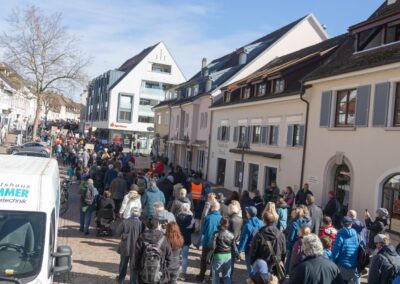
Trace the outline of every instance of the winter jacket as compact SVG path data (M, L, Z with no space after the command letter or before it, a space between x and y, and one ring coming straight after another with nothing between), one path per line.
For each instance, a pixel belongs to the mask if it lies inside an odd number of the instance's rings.
M253 200L249 197L244 197L240 199L240 204L242 211L242 217L245 218L246 218L246 209L244 208L248 207L253 206L255 205Z
M331 239L332 243L333 244L336 238L338 230L332 225L328 225L326 226L321 227L318 236L319 234L319 237L323 236L327 236Z
M312 204L308 206L308 208L310 213L311 221L311 232L315 234L318 234L321 226L322 225L323 213L321 208L314 204Z
M258 233L254 236L253 243L250 250L250 263L252 264L258 259L264 259L267 263L271 270L274 265L274 261L273 261L271 253L268 248L266 241L270 241L274 250L276 257L278 261L283 259L286 253L286 244L285 235L274 225L268 225L259 229Z
M96 200L98 200L99 194L97 190L94 186L89 184L86 189L82 189L80 190L81 196L80 195L81 210L84 212L88 211L86 210L90 210L92 211L96 210L97 204ZM85 200L86 190L91 190L93 195L94 201L91 205L89 205L83 200Z
M193 214L187 214L183 212L182 212L177 215L176 220L181 232L184 239L184 244L185 246L189 246L192 244L191 235L194 232L195 228L195 222Z
M299 236L299 234L301 227L306 226L312 227L311 226L311 222L309 217L307 216L303 216L303 217L296 219L292 220L288 227L288 231L287 248L288 251L291 251L293 247Z
M145 227L141 220L137 217L132 217L128 219L125 219L120 223L116 229L116 236L121 238L117 253L118 252L122 256L129 256L131 259L131 266L136 262L137 253L136 255L136 243L141 233L144 231Z
M238 253L234 236L230 231L224 228L221 227L213 234L210 247L214 252L214 254L223 253L230 253L238 257Z
M332 220L338 216L339 216L340 212L340 206L339 201L335 198L331 198L326 205L323 211L324 214L332 218Z
M171 247L167 239L162 231L158 230L150 229L152 230L145 230L140 236L136 244L136 255L143 256L144 250L145 252L146 243L150 243L155 245L162 237L165 240L162 242L160 250L162 259L161 262L163 266L161 270L163 273L162 277L161 284L169 283L169 272L171 263L172 251ZM134 270L139 272L143 269L142 264L141 257L135 258L135 266Z
M218 229L219 224L222 217L220 212L218 211L211 211L207 216L205 219L203 224L201 228L201 233L203 237L202 242L202 246L204 247L208 247L212 244L210 242L215 231L219 230Z
M254 206L256 207L257 211L257 217L261 219L261 216L263 211L265 207L265 203L263 199L259 196L257 196L253 198ZM247 215L242 215L245 216Z
M110 186L112 181L117 177L118 173L116 169L112 168L113 169L108 169L105 173L104 177L104 181L103 181L105 188L109 188Z
M357 234L360 234L362 230L363 230L365 226L361 223L361 221L357 219L353 219L352 226L352 228L356 230Z
M181 210L181 208L182 204L187 203L187 204L191 204L190 200L186 197L182 197L178 199L176 199L174 200L171 206L170 212L176 216L178 215Z
M285 193L284 196L284 200L287 204L289 207L293 207L293 206L295 202L295 194L292 192L288 193Z
M346 268L353 268L357 267L358 263L358 247L359 243L356 231L351 228L343 228L339 230L334 243L332 250L332 258L335 263L340 266Z
M111 192L112 196L113 199L122 200L126 194L127 192L127 184L124 178L120 177L116 177L111 183L109 190Z
M399 272L400 268L400 256L396 252L395 248L391 245L387 245L389 246L384 246L380 249L376 255L372 257L372 260L370 266L368 277L368 284L387 284L392 283L392 277L391 275L394 264ZM393 264L390 263L388 257Z
M299 237L299 238L294 245L292 251L288 253L291 253L289 267L289 274L293 271L294 267L300 263L305 257L302 250L302 237Z
M383 233L386 228L387 230L389 223L387 218L381 218L377 217L374 222L369 218L365 219L366 228L369 230L369 234L368 247L372 249L376 248L375 247L374 238L377 234Z
M137 207L137 208L141 208L141 204L140 195L136 192L138 191L131 190L133 191L129 191L124 197L119 213L124 219L128 219L131 215L132 208Z
M277 187L271 188L273 187L269 187L269 188L265 190L264 197L265 203L272 202L276 202L278 198L280 193L280 189Z
M272 275L273 274L269 273L268 266L266 262L262 260L256 260L256 261L253 265L253 270L251 274L250 273L250 278L254 283L255 284L269 284L272 279Z
M142 196L141 199L142 206L143 210L143 214L147 217L153 215L155 212L153 206L155 202L161 202L165 205L165 198L163 193L156 187L149 187Z
M167 203L173 200L173 192L174 190L173 183L171 183L169 179L166 178L161 181L162 182L157 183L157 185L161 192L163 192L164 195Z
M287 228L288 214L288 206L285 202L284 204L277 204L276 211L279 217L278 219L278 223L277 225L279 230L283 231Z
M342 284L343 280L339 269L336 264L331 261L325 257L321 255L322 256L311 256L307 257L300 263L295 267L290 277L289 284L296 284L300 283L305 284Z
M297 205L302 205L300 204L306 205L306 201L307 195L313 195L313 193L309 190L305 191L304 188L298 191L295 197L295 200Z
M257 217L251 217L251 218L247 220L243 227L240 239L239 247L238 248L239 252L246 251L247 253L250 249L250 246L254 235L260 228L264 226L264 223Z
M230 216L229 217L229 226L228 230L233 233L234 237L236 243L238 243L240 238L240 235L243 223L243 219L237 214L235 213Z

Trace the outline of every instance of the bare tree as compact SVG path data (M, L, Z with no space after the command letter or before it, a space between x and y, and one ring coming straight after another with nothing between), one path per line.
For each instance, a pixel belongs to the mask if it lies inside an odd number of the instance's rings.
M44 112L45 118L45 124L47 124L49 110L53 110L53 111L61 107L58 102L58 100L55 94L51 92L45 92L42 94L41 101Z
M45 15L41 10L36 7L32 6L21 12L17 10L12 13L8 19L9 29L0 36L0 47L4 48L5 54L5 61L29 82L31 91L35 98L37 104L32 135L35 139L40 117L41 106L43 102L43 97L46 91L62 88L66 86L76 86L84 84L87 80L84 70L88 65L90 60L83 55L78 48L79 42L76 37L67 32L67 28L61 24L62 18L60 13L56 13L51 15Z

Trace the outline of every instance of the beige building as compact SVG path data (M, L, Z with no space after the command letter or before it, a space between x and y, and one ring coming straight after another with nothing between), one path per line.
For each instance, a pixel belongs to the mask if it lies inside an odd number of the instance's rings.
M257 72L222 89L223 95L220 99L216 100L211 107L213 121L211 129L210 159L208 177L211 182L222 185L226 188L234 190L242 189L252 191L258 190L262 192L269 187L272 181L276 181L282 190L285 186L291 186L295 191L299 188L303 155L304 131L306 105L300 98L302 87L300 82L302 78L320 66L338 47L344 40L345 36L340 36L275 59Z
M306 98L310 105L308 131L306 143L306 158L304 180L309 182L311 189L322 204L327 202L329 191L333 190L343 207L343 211L353 207L361 215L367 208L372 214L379 207L386 207L391 214L391 230L400 234L400 84L400 1L389 1L384 4L366 21L351 27L347 39L331 58L329 62L313 73L306 81L308 88Z

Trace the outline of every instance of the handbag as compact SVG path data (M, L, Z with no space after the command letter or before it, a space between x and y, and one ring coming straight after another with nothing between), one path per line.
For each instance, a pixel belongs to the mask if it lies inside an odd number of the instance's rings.
M278 259L277 259L271 243L270 241L266 241L268 249L269 250L273 261L275 265L276 275L276 276L280 282L286 279L286 273L283 262L282 261L278 261Z

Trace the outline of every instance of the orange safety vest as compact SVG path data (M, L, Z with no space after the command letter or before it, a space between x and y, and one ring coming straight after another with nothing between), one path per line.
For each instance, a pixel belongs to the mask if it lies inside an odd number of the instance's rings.
M193 181L191 184L192 199L195 200L200 200L202 197L202 191L203 187L201 183L199 184L195 184Z

